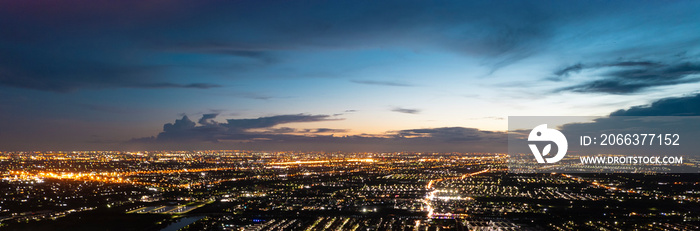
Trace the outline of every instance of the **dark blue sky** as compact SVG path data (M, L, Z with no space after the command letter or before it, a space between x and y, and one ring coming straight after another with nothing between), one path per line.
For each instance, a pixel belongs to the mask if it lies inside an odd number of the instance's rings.
M683 102L684 114L698 113L696 95L700 86L700 19L700 3L693 1L382 1L90 1L86 0L52 1L0 1L0 150L151 149L234 148L310 150L396 150L485 151L502 142L508 115L563 115L604 116L621 109L671 99Z

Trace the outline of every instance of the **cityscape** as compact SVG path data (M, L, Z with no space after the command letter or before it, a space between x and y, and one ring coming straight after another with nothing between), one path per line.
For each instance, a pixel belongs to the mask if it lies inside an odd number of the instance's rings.
M375 1L329 0L282 1L278 0L0 0L0 231L268 231L397 231L496 231L541 230L545 231L700 230L700 1L570 0L440 0L379 0Z
M2 169L2 196L0 200L0 217L3 230L52 230L57 229L92 230L96 227L106 227L110 230L573 230L700 230L700 181L696 174L644 174L606 173L564 174L558 173L536 174L512 174L507 169L507 153L429 153L259 152L236 150L168 152L164 151L136 152L4 152L0 161Z

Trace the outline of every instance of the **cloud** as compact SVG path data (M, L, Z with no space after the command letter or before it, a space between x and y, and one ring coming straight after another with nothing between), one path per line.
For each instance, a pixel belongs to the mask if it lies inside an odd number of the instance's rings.
M235 148L261 150L357 151L430 151L453 152L507 152L507 132L485 131L474 128L454 127L407 129L375 134L368 134L341 136L321 135L318 133L344 133L345 129L320 128L312 129L298 129L286 127L276 128L275 126L286 123L327 121L336 119L326 115L313 115L299 114L262 117L251 119L231 119L224 123L216 123L212 121L217 115L207 113L200 118L200 126L185 116L172 123L164 124L164 130L157 136L133 139L125 146L136 145L140 148L153 149L171 148L176 149L206 149L219 148L226 149ZM683 117L688 119L677 119L665 120L661 117L641 120L634 116L700 116L700 94L685 97L660 99L646 106L637 106L613 112L610 116L597 119L591 123L580 123L564 125L558 129L565 134L631 133L636 132L665 131L664 128L672 127L684 137L700 132L699 124L696 117ZM637 148L623 146L605 150L623 152L652 153L660 150L645 146ZM681 147L691 153L698 148L691 145ZM568 137L569 140L575 140L579 137ZM519 131L526 135L530 131Z
M347 129L335 129L327 128L305 129L298 129L286 127L281 127L279 128L272 128L266 129L262 131L263 133L282 134L292 133L303 134L325 133L344 133L350 131Z
M313 130L314 133L344 133L350 131L347 129L340 129L322 128L318 128Z
M378 134L368 134L343 136L321 135L331 133L343 133L349 130L328 128L300 129L285 127L276 128L275 125L300 122L313 122L335 120L325 115L307 115L301 114L264 117L253 119L237 119L227 120L227 123L216 123L209 121L216 117L212 114L202 116L200 126L185 116L172 123L164 124L164 130L158 136L133 139L124 145L150 149L154 148L159 149L167 148L180 149L242 148L262 150L297 150L392 151L434 151L457 152L505 151L507 138L504 132L483 131L475 128L452 127L412 129L394 131Z
M68 0L60 3L46 2L19 3L15 1L3 0L0 12L0 21L12 22L0 25L4 35L0 41L0 65L0 85L57 92L91 89L135 87L142 88L188 88L205 89L216 87L217 83L190 83L203 79L218 80L212 77L182 74L181 70L189 67L207 69L223 66L234 71L285 61L283 53L296 50L327 50L397 48L441 50L476 58L494 70L547 50L556 43L557 32L573 23L586 22L606 14L618 14L621 8L628 12L641 8L652 8L669 5L668 8L693 9L669 4L637 4L633 2L610 3L549 2L545 4L534 4L528 1L497 2L449 1L438 4L422 1L385 1L366 4L350 1L278 2L272 4L256 1L141 1L127 0L107 3L81 0ZM354 83L390 86L413 86L406 83L355 79ZM234 78L246 78L234 74ZM171 79L185 79L176 82Z
M700 94L695 94L697 95L682 97L661 99L654 102L649 105L635 106L628 109L622 109L611 113L610 116L700 116Z
M396 134L398 137L407 138L426 138L446 142L455 142L478 141L493 139L494 140L499 140L503 138L503 133L500 132L484 131L475 128L453 127L444 127L442 128L420 129L399 130Z
M385 86L400 87L410 87L414 85L399 82L383 81L363 80L351 80L351 82L360 84L375 85Z
M286 133L295 132L297 131L289 128L280 128L272 129L272 127L282 124L311 122L330 121L341 120L327 115L308 115L304 114L282 115L254 118L256 119L229 119L224 123L220 123L213 120L219 115L216 113L204 114L197 122L202 126L198 126L186 116L184 116L173 123L164 124L163 131L153 138L157 141L166 141L170 142L177 141L195 141L218 142L221 140L246 140L260 138L268 138L269 133ZM267 129L267 132L260 132L250 131L254 129ZM136 139L137 141L144 139Z
M422 111L418 109L401 108L397 107L395 108L394 108L390 111L396 112L410 114L418 114Z
M278 97L264 94L256 92L244 92L236 91L238 92L233 92L225 93L225 95L229 95L237 97L252 99L259 100L269 100L275 98L284 98L282 97Z
M153 89L164 88L185 88L204 89L217 88L222 86L217 84L201 83L182 84L168 83L140 83L138 84L126 84L122 85L125 87L140 88L149 88Z
M220 114L216 113L211 113L209 114L203 114L202 118L198 121L199 124L204 125L216 125L219 123L213 120L214 119Z
M567 76L572 73L576 73L581 71L585 69L593 69L609 67L655 67L663 65L657 62L645 61L621 61L623 62L618 62L602 63L587 65L580 63L568 66L554 72L555 75L560 76Z
M221 87L221 85L209 83L185 83L161 82L153 76L159 76L163 69L158 67L147 68L126 66L121 67L110 64L96 64L89 61L78 61L63 57L53 57L58 60L49 63L22 57L33 54L16 54L17 60L8 61L10 57L0 57L0 85L46 91L59 92L69 92L85 88L97 89L112 88L128 88L159 89L172 88L207 89ZM3 63L9 65L3 67ZM74 66L78 64L82 66Z
M301 132L294 128L284 127L280 127L282 128L274 128L265 130L264 132L273 133L281 134L284 133L294 133Z
M190 120L187 116L183 116L183 118L175 121L175 123L168 123L164 125L163 130L165 132L173 132L186 131L192 129L196 126L196 125L197 124ZM206 116L202 118L204 119Z
M277 2L273 4L256 1L144 1L126 0L107 3L82 0L68 0L60 3L46 2L19 3L9 0L1 0L0 21L12 22L0 25L4 35L0 41L0 65L0 85L46 91L65 92L84 89L123 88L185 88L206 89L218 86L211 72L187 73L180 70L225 68L232 73L286 61L288 52L298 50L337 50L398 48L402 49L447 51L474 58L495 70L540 53L567 46L578 46L580 42L562 38L567 36L589 38L580 35L621 28L626 32L628 20L636 28L639 19L648 19L648 10L657 13L673 12L673 20L659 20L658 28L682 28L692 25L695 13L693 2L637 4L633 1L609 2L551 2L536 4L529 1L491 2L467 1L446 1L438 4L422 1L384 1L367 4L350 1ZM695 47L699 36L690 33L683 39L670 38L663 45L644 50L672 50L677 53L677 47ZM609 83L593 83L588 86L572 87L577 91L606 91L610 88L629 88L633 91L644 86ZM404 87L413 85L399 82L354 79L354 83ZM586 24L607 19L605 24ZM233 74L232 78L245 78L244 75ZM566 28L577 28L573 33ZM641 44L630 44L635 49Z
M620 62L589 65L578 64L570 66L555 72L555 75L565 77L572 73L579 72L586 69L601 70L604 72L598 76L601 78L562 88L556 91L568 91L586 93L630 94L640 92L655 87L700 82L700 64L693 62L685 62L668 64L664 64L659 62L643 61L639 62Z
M554 72L555 75L560 76L568 76L570 73L575 72L579 72L584 69L584 66L580 63L578 63L561 69Z
M265 64L270 64L275 63L279 61L277 57L273 53L263 50L256 50L245 48L238 47L234 45L222 44L203 44L191 45L177 44L170 47L165 47L161 50L169 52L190 53L216 54L240 57L259 61Z
M258 128L267 128L275 126L281 124L291 123L308 122L331 121L338 120L342 120L333 118L329 115L315 115L297 114L292 115L282 115L266 117L261 117L254 119L230 119L224 124L222 126L232 129L240 130Z

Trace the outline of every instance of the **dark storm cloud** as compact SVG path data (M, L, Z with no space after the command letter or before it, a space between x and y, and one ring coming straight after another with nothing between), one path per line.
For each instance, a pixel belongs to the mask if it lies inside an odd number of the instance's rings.
M164 125L164 130L158 136L133 139L126 146L141 145L137 147L150 149L167 147L177 149L195 149L199 147L218 148L238 148L242 147L263 150L306 150L387 151L442 151L457 152L480 151L505 151L498 147L504 147L507 140L506 133L500 132L484 131L472 128L454 127L415 129L392 131L382 134L368 134L345 136L319 135L319 133L343 133L349 131L345 129L317 128L313 129L298 129L286 127L272 128L276 125L288 123L325 121L329 120L328 116L322 115L286 115L266 117L262 117L255 119L238 119L230 120L226 123L217 123L209 121L216 117L212 114L203 115L199 126L185 116L175 122Z
M392 109L391 110L391 111L396 112L408 114L418 114L422 111L418 109L401 108L397 107Z
M700 77L696 76L700 73L700 64L693 62L683 62L666 64L659 62L642 61L638 62L619 62L588 65L578 64L567 67L557 71L553 74L565 79L569 74L580 72L584 70L600 70L603 72L594 80L559 89L556 91L569 91L587 93L627 94L640 92L654 87L700 82Z
M399 82L383 81L363 80L351 80L351 82L360 84L375 85L385 86L400 87L410 87L414 85Z
M700 116L700 94L696 94L698 95L676 98L667 98L656 101L649 105L639 106L635 106L628 109L621 109L610 114L610 116Z

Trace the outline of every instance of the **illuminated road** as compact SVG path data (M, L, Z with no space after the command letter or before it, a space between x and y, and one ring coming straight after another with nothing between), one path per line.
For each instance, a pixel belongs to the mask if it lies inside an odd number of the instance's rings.
M441 181L448 180L459 179L463 179L488 172L491 170L487 169L481 171L465 174L461 175L463 176L438 179L433 180L429 181L425 188L429 190L432 189L434 190L428 193L422 201L426 206L428 213L427 217L432 218L438 216L452 216L455 214L435 214L434 209L432 205L432 201L436 199L444 199L435 195L443 190L433 189L434 184ZM451 199L466 200L470 200L473 198L466 197L462 198L461 197L457 198L449 198Z

